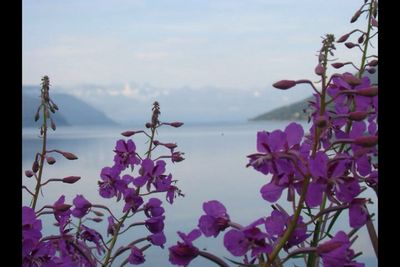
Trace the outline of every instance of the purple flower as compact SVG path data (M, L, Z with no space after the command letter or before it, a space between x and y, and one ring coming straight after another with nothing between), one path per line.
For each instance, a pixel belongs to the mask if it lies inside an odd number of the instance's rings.
M350 226L354 228L358 228L362 226L366 223L369 218L368 214L368 210L365 206L368 200L360 198L354 198L350 204L349 209L349 216Z
M102 180L98 182L99 186L99 191L100 195L104 198L111 198L118 195L120 199L121 194L126 187L126 183L122 180L121 180L119 176L120 174L120 170L116 167L115 166L111 168L109 167L104 167L101 172L100 176Z
M74 203L75 207L72 211L72 214L74 217L81 218L87 214L92 205L92 204L83 197L83 195L77 195L73 200L73 205Z
M350 249L351 244L347 235L343 231L339 231L332 239L324 243L319 245L317 249L317 253L321 256L324 266L324 267L359 266L364 266L364 265L351 260L351 256L355 255L354 254L354 250Z
M82 225L82 231L80 235L81 238L86 241L93 242L96 246L98 252L101 256L101 253L105 251L105 250L100 242L102 238L100 234L96 231L84 225Z
M161 207L162 201L156 198L150 198L148 202L144 206L144 212L147 217L155 217L160 216L164 213L164 209L165 208Z
M129 188L124 191L124 196L125 204L123 210L123 212L125 212L129 210L132 210L134 213L143 203L143 198L138 195L137 194L135 189Z
M68 205L65 204L65 197L63 194L53 205L54 215L57 221L60 222L61 220L64 221L69 218L72 212L71 212L70 208L64 209L70 205Z
M218 201L213 200L208 202L203 203L203 209L206 214L200 217L199 221L198 226L202 233L207 237L213 236L217 237L220 232L225 230L229 225L229 216L224 205Z
M109 216L108 219L107 235L107 236L110 235L114 235L115 231L115 227L116 227L114 219L112 216Z
M159 216L155 217L152 217L146 220L145 223L146 228L152 233L154 234L157 233L162 232L164 228L164 222L165 216Z
M136 247L132 245L131 252L128 258L128 262L134 265L138 265L144 263L145 261L144 255L142 251Z
M268 233L273 236L281 236L284 232L286 224L286 223L290 217L286 214L277 210L273 210L271 214L271 216L267 217L265 223L265 227Z
M30 253L34 248L42 236L41 232L42 228L42 224L41 220L36 219L36 215L34 211L34 210L29 207L24 206L23 208L22 206L22 239L23 255L24 257Z
M150 187L152 183L154 184L161 177L165 171L165 167L166 165L165 161L161 160L158 160L158 161L154 163L152 159L147 158L142 161L140 171L139 169L140 176L134 179L134 185L138 187L141 187L147 183L147 189L150 190Z
M294 216L290 216L284 212L279 211L275 210L271 212L271 216L267 217L265 223L265 227L267 231L271 236L274 240L283 235L290 223ZM302 216L299 216L296 226L290 237L285 245L285 249L289 249L289 248L299 244L309 237L307 233L307 228L306 224L302 221Z
M224 239L224 245L231 254L235 256L244 256L247 252L247 251L251 250L251 256L255 257L262 253L270 253L272 250L272 246L265 242L267 237L268 237L267 233L262 232L257 226L258 225L265 223L265 219L261 218L251 224L247 226L240 230L232 229L225 234Z
M169 255L169 260L172 264L177 265L188 266L191 261L199 255L199 249L194 246L193 246L192 242L196 239L201 236L201 234L200 230L196 229L194 229L187 235L181 232L177 232L183 241L184 242L177 242L177 245L170 247L169 250L170 254Z
M166 243L166 238L163 232L159 232L148 236L147 239L150 242L154 245L157 246L161 246L159 247L164 248L164 244Z
M129 166L134 167L134 165L139 164L140 160L139 159L136 155L136 147L135 143L131 140L129 140L126 142L121 139L117 141L116 146L114 152L117 154L114 156L114 160L115 164L123 170L127 168Z

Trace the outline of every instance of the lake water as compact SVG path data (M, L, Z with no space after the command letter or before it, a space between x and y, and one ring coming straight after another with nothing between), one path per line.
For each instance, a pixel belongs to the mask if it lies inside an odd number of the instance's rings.
M168 261L168 247L176 243L178 239L176 231L180 230L186 233L196 227L199 217L203 214L202 202L215 199L220 201L225 205L232 220L245 225L260 217L269 215L272 209L269 203L263 200L259 192L260 187L268 182L269 178L250 168L246 168L247 160L246 155L256 152L256 133L260 130L284 129L289 122L268 121L231 124L207 125L185 125L180 128L162 127L159 131L156 139L162 142L176 142L180 151L184 152L185 161L174 164L167 160L167 172L171 172L174 178L179 180L178 186L186 196L175 199L173 206L163 200L166 212L165 231L167 238L166 248L152 247L146 251L146 263L141 266L172 266ZM122 137L120 133L126 130L137 130L141 127L127 127L117 126L112 128L96 127L60 127L54 132L49 133L48 149L58 149L74 153L80 159L73 161L68 161L57 155L57 163L52 166L45 165L44 178L58 178L73 175L82 176L81 180L72 186L59 183L49 184L43 190L44 197L37 204L40 208L44 203L53 203L62 194L66 195L67 202L71 203L76 194L83 194L91 203L105 204L112 208L122 209L123 204L99 197L97 183L101 169L106 166L111 166L113 162L113 151L116 141ZM36 152L40 151L41 143L38 137L38 129L26 128L23 132L23 171L30 168ZM363 255L358 260L365 262L367 267L378 266L366 229L362 228L353 247L356 251L363 251ZM222 246L222 235L215 239L202 237L195 241L195 245L214 253L219 256L234 259ZM118 243L124 244L141 237L143 232L148 233L139 227L130 230L120 238ZM143 136L133 136L139 152L143 152L148 147ZM57 229L52 225L53 219L50 215L43 223L47 233L56 233ZM374 203L369 209L377 215L377 200L374 193L367 190L363 195L371 198ZM199 257L189 266L215 266L211 263ZM348 219L346 211L338 222L338 228L348 228ZM23 183L31 188L33 181L23 176ZM29 205L29 198L24 191L23 204ZM98 229L95 224L88 223L88 225ZM309 129L304 121L305 130ZM299 262L300 267L305 263ZM281 203L285 203L283 197Z

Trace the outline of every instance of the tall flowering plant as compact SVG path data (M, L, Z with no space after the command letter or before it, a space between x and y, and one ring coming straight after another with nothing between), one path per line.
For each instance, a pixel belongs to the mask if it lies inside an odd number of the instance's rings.
M82 178L78 176L70 176L63 178L52 178L45 180L44 171L45 164L53 165L57 161L50 155L57 152L69 160L79 159L74 154L56 149L49 150L47 146L47 133L49 120L52 129L57 130L50 113L55 113L58 107L50 98L50 84L48 76L44 76L42 80L41 103L36 113L35 121L42 116L43 122L40 128L40 132L42 139L42 151L37 153L31 169L25 171L26 177L35 179L35 186L33 191L26 186L22 187L32 198L30 205L22 207L22 266L111 266L115 263L117 258L122 258L122 266L126 264L138 265L145 262L145 250L152 246L164 247L166 240L164 233L165 210L162 205L166 202L172 204L177 196L183 196L171 174L167 172L165 159L174 163L184 160L183 153L177 150L177 143L162 143L156 139L157 129L163 126L179 127L184 124L180 122L169 123L160 121L160 106L157 101L153 104L151 121L146 124L146 130L126 131L121 135L129 139L120 139L115 144L113 164L102 169L98 183L98 191L101 198L109 199L119 203L119 208L111 210L109 207L91 202L82 194L77 194L71 203L67 203L63 194L54 203L38 208L38 202L39 194L49 182L58 182L73 184ZM126 244L117 246L117 240L120 236L134 228L143 228L142 237L131 240ZM42 227L42 219L45 215L53 218L59 234L53 235L44 235ZM139 134L144 134L148 139L148 148L143 156L137 152L135 143L130 137ZM95 228L100 228L104 231L96 231L90 223L101 224ZM155 150L162 150L159 156L153 157ZM105 214L109 214L104 221ZM142 219L137 219L140 214Z
M362 14L366 14L367 30L356 29L342 36L336 42L333 34L327 34L323 39L314 73L320 78L318 86L309 80L282 80L272 84L276 89L285 90L292 88L299 84L309 84L314 91L313 100L309 102L311 126L306 134L301 124L292 122L283 130L257 132L257 152L247 156L249 160L247 165L266 176L266 184L259 189L262 199L269 203L273 203L271 213L252 220L245 226L233 221L224 205L215 199L203 203L204 214L199 218L197 228L187 234L177 232L182 240L170 248L169 260L173 265L187 266L198 256L206 258L220 266L229 266L228 262L241 266L282 266L290 259L301 256L308 267L319 266L320 261L326 267L355 266L365 266L355 258L362 253L356 253L351 247L357 236L357 231L366 226L374 249L377 256L378 240L368 207L372 200L361 195L368 188L377 193L378 187L377 143L378 139L378 85L372 83L365 72L374 73L378 62L378 56L368 54L368 49L378 32L377 11L377 0L366 0L351 19L351 23L357 21ZM234 256L243 258L241 263L229 259L224 260L195 246L194 241L202 235L206 237L216 237L224 231L223 246ZM335 44L343 43L349 49L358 48L361 52L361 64L350 62L336 62L329 64L336 48ZM350 231L340 230L335 233L331 230L342 212L348 212ZM355 68L356 73L335 73L329 77L327 73L329 65L338 70L347 64ZM293 210L285 210L278 202L284 193L289 201ZM357 35L356 42L347 41Z

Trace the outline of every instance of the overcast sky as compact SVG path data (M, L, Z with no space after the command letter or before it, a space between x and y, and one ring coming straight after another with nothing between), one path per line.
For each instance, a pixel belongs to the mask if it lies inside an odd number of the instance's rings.
M312 73L317 61L315 55L321 44L321 36L327 33L333 33L339 37L355 27L348 21L363 1L359 0L290 0L111 0L23 0L23 83L37 85L44 74L49 75L53 85L64 86L75 86L81 84L93 84L104 85L118 83L150 84L157 87L208 86L243 89L257 87L265 87L280 79L289 78L297 79L307 77L317 79ZM340 51L346 50L341 46Z

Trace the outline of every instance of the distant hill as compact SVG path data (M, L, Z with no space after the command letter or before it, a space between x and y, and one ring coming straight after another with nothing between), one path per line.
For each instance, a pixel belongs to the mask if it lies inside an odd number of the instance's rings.
M57 126L66 125L113 125L117 124L102 112L74 96L67 94L52 93L51 96L52 100L56 103L60 110L53 114L52 114ZM32 86L23 86L22 102L23 116L22 121L24 127L40 126L41 121L35 122L34 120L34 116L40 103L39 88Z
M250 119L251 121L274 120L307 120L310 113L308 109L308 101L313 100L311 96L307 98L289 105L277 108L270 111L262 114ZM376 72L373 74L365 73L370 79L371 83L374 84L378 83L378 68L376 68ZM306 112L303 111L306 110Z
M278 108L274 109L271 111L262 114L250 119L251 121L274 120L307 120L309 115L309 111L304 112L304 110L306 110L308 106L308 101L312 100L312 96L303 100L296 102L295 103Z

